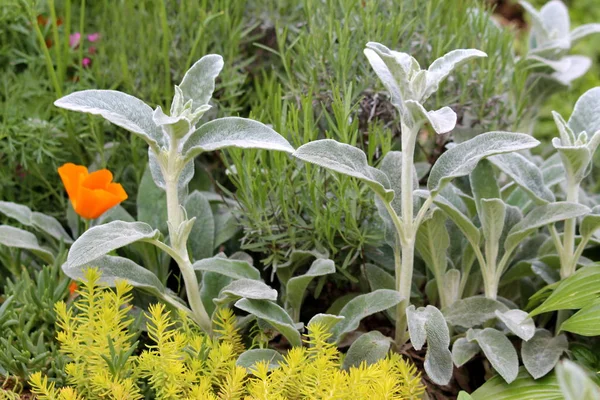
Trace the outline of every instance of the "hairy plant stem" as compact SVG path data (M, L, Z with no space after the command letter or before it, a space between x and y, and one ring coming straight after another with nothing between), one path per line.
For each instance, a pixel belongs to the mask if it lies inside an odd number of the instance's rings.
M211 320L202 302L200 295L200 290L196 274L192 266L187 249L187 235L182 236L181 228L183 223L186 222L179 199L178 190L178 183L184 164L181 160L178 152L179 140L172 138L169 151L166 160L158 158L159 160L165 181L167 200L168 226L170 241L170 247L175 252L175 257L173 257L179 266L186 289L187 299L193 314L193 318L206 333L210 334L212 329Z

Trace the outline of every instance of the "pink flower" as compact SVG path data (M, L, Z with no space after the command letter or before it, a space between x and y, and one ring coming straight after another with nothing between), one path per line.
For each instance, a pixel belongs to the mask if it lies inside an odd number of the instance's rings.
M88 41L93 42L95 42L100 39L100 33L96 32L97 33L88 34L87 37Z
M81 33L77 32L75 32L69 36L69 45L71 48L75 48L79 45L81 38Z
M91 62L92 62L90 58L86 57L85 56L82 60L82 66L85 68L89 68L91 66Z

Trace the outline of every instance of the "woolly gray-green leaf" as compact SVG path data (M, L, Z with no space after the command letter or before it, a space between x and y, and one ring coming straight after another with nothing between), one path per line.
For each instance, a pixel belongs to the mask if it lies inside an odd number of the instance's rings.
M69 110L87 113L95 115L100 115L112 123L125 129L139 136L143 139L152 147L156 149L165 146L166 142L162 131L153 121L153 112L152 108L139 99L124 93L112 90L85 90L69 94L53 102L55 106Z
M428 187L433 195L437 194L448 182L457 177L468 175L476 166L479 161L485 158L493 155L523 150L535 147L540 142L528 135L519 133L503 132L488 132L477 136L467 141L461 143L447 150L436 162L430 172L428 183Z
M581 235L584 237L589 237L593 235L600 227L600 206L595 206L591 211L591 212L583 217L579 230Z
M534 335L530 340L523 342L521 349L521 354L525 368L536 380L548 374L554 368L560 357L568 348L568 342L565 335L560 335L555 337L548 331L544 329L537 329Z
M428 68L426 77L427 83L427 87L422 100L426 99L438 90L440 83L444 81L453 70L467 61L476 58L487 57L487 54L479 50L473 49L458 49L449 52L443 56L435 60Z
M98 258L112 251L138 241L150 241L159 237L159 231L154 229L148 224L141 222L132 222L114 221L106 224L93 227L82 234L71 247L66 262L67 268L75 268L79 266L86 265Z
M73 240L69 234L65 230L58 220L51 216L42 213L36 212L32 212L31 217L31 223L34 228L47 234L60 241L63 241L68 244L73 243Z
M478 246L481 239L481 234L478 228L473 223L469 217L462 212L453 204L440 194L434 198L434 204L442 210L457 226L473 245Z
M286 294L288 305L295 310L300 310L306 289L311 281L316 277L322 276L335 273L335 265L333 261L328 259L316 259L305 274L291 278L286 285Z
M235 303L236 307L253 315L269 323L283 335L286 337L292 346L301 346L302 343L300 334L296 328L292 319L285 310L273 302L265 300L258 300L243 298Z
M417 232L416 241L416 248L427 266L432 272L436 279L441 279L447 268L447 250L450 244L450 238L446 226L446 217L441 210L437 209L432 212L431 216L423 221Z
M392 51L383 45L375 42L368 42L364 53L373 69L383 84L390 94L392 104L402 110L404 100L402 92L410 87L410 83L409 79L410 73L409 59L405 53L400 53Z
M208 314L212 316L217 308L213 300L219 297L221 290L234 281L234 278L211 271L206 271L202 273L200 288L200 296L203 304Z
M466 328L470 328L484 323L496 317L495 311L505 312L509 310L508 307L499 301L483 297L472 297L459 300L449 307L443 310L444 317L450 325L459 326Z
M386 175L382 172L368 165L366 156L364 152L358 148L329 139L324 139L310 142L299 147L293 154L293 156L303 161L318 165L326 169L359 179L364 182L380 196L390 202L394 196L393 190L388 189L390 185Z
M494 369L502 376L507 383L514 381L518 375L519 365L517 353L514 347L508 338L501 332L492 328L486 328L482 330L469 330L467 333L467 339L470 341L476 341L491 364Z
M194 110L198 108L202 105L208 104L209 101L215 88L215 80L221 71L224 64L221 55L210 54L204 56L193 65L185 74L179 86L183 94L184 103L190 100L194 100L192 106Z
M338 342L342 339L343 335L356 329L362 319L368 316L387 309L398 304L402 299L397 291L393 290L380 289L369 293L360 295L352 299L344 306L340 312L340 316L345 318L332 329L332 340Z
M527 312L516 309L506 311L502 312L498 310L494 311L499 320L503 322L510 331L523 340L526 341L530 340L535 334L535 325L533 319L529 317Z
M31 252L49 264L54 263L54 255L49 251L40 245L35 235L27 231L7 225L0 225L0 245L27 250Z
M204 195L197 191L193 191L185 200L185 208L188 219L195 217L195 221L188 239L188 242L191 254L194 260L199 260L213 256L215 233L215 223L212 210L209 202Z
M352 343L346 354L343 362L342 369L347 370L353 367L358 367L364 362L368 365L373 364L382 359L386 356L390 348L391 343L391 339L385 336L378 331L372 331L362 335Z
M219 297L213 301L219 305L226 304L242 298L277 301L277 291L273 289L261 281L250 279L239 279L232 282L221 290Z
M151 175L150 168L146 168L138 189L136 200L137 212L137 218L140 222L144 222L157 229L165 235L168 233L167 218L166 192L156 185Z
M572 177L576 182L580 182L590 171L592 155L587 145L574 145L564 146L559 138L553 138L552 144L559 154L562 162L566 171L567 175Z
M245 261L225 258L221 256L214 256L216 257L207 258L196 261L192 266L193 270L205 272L208 271L218 273L234 279L247 279L260 280L260 271Z
M600 297L600 266L587 266L580 269L568 278L562 280L548 298L538 307L531 312L529 316L534 316L546 312L567 309L578 309L586 306L595 300Z
M456 125L457 119L456 113L450 107L444 107L438 110L432 111L427 111L418 101L410 100L406 100L405 104L407 108L411 113L414 119L428 122L435 132L439 134L447 133L453 130Z
M520 222L513 226L509 233L504 245L506 251L511 251L528 236L540 228L553 223L564 220L581 216L589 213L590 209L587 207L576 203L564 202L556 202L540 206L535 208L524 217Z
M595 87L585 92L577 101L568 122L569 127L577 134L584 131L591 135L600 130L600 87Z
M246 149L261 149L281 151L292 153L294 149L285 138L275 131L262 123L254 120L236 117L227 117L213 120L202 125L191 134L184 143L182 151L184 158L189 161L201 153L231 147Z
M561 331L565 331L588 337L600 335L600 301L596 300L595 302L586 306L562 323L560 327Z
M372 291L382 289L395 290L395 278L387 272L381 268L373 264L367 263L364 269L367 280ZM395 314L396 307L391 307L386 310L386 312L389 318L395 321Z
M31 222L31 218L32 212L30 208L26 206L12 202L0 201L0 212L8 217L16 220L23 225L28 226L32 226Z
M406 313L408 327L412 345L416 350L420 350L426 341L428 343L424 366L426 373L433 382L440 385L447 385L451 378L453 369L452 354L448 348L450 344L450 334L443 315L438 309L430 305L416 309L413 304L407 308Z
M330 329L338 323L344 319L344 317L336 315L320 313L313 316L309 321L306 327L310 327L313 324L322 324Z
M454 364L458 367L460 367L469 361L477 354L482 350L477 343L468 341L466 338L462 337L456 340L453 345L452 350L452 357Z
M600 33L600 23L591 23L589 24L582 25L573 29L570 33L570 40L573 45L577 43L580 40L584 38L589 35L596 33Z
M489 160L512 179L515 183L528 193L538 204L544 204L555 200L554 194L545 185L540 168L520 154L516 153L508 153L489 157Z
M485 199L481 199L479 217L481 221L482 229L483 234L486 240L486 244L493 243L498 243L503 231L506 213L506 206L501 199ZM492 257L489 261L497 257L497 248L496 250L496 254L488 254L488 257Z
M258 363L262 363L266 362L268 366L268 370L270 371L280 367L280 364L285 362L284 357L278 352L272 349L250 349L241 354L237 360L235 365L243 367L250 373L254 370L254 366Z

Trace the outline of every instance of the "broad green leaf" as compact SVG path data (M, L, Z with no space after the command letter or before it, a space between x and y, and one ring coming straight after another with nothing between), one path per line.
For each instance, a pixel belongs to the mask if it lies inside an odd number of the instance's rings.
M383 311L398 304L402 299L397 291L393 290L380 289L366 294L360 295L352 299L344 306L340 312L340 316L345 318L332 329L332 340L338 342L342 339L343 335L358 328L360 321L367 316Z
M505 312L509 310L507 306L496 300L490 299L483 297L472 297L459 300L447 308L442 311L446 320L450 325L459 326L466 328L471 328L478 325L481 325L487 321L496 318L495 311Z
M237 360L235 365L243 367L250 373L254 370L254 366L258 363L262 363L266 362L268 366L268 370L270 371L280 367L280 364L285 362L284 357L278 352L272 349L250 349L241 354Z
M575 363L569 360L564 360L556 367L556 377L565 400L592 400L600 398L600 387L595 383L584 369Z
M301 346L302 343L300 334L296 328L292 319L283 308L272 302L265 300L256 300L244 298L235 303L236 307L253 315L269 323L283 335L286 337L292 346Z
M565 331L584 336L600 336L600 303L597 299L595 302L584 307L564 322L560 327L561 331Z
M204 272L208 271L218 273L234 279L247 279L260 280L260 271L245 261L225 258L221 256L216 256L210 258L202 259L195 262L192 266L194 270Z
M492 378L471 394L473 400L550 400L565 400L562 395L555 375L551 374L537 380L533 379L524 368L521 368L517 377L511 384L507 384L502 377L496 376Z
M585 92L577 101L568 123L569 126L576 134L584 131L588 133L588 135L592 135L598 131L600 131L600 114L598 111L600 108L600 87L595 87Z
M166 192L157 186L152 178L150 168L146 168L138 189L138 193L136 198L137 212L137 218L140 222L144 222L158 230L165 235L168 233L167 218Z
M555 201L554 194L546 186L543 179L542 172L540 168L520 154L516 153L508 153L489 157L489 160L503 172L507 175L520 187L530 195L535 202L539 205Z
M579 229L580 233L583 237L591 237L600 227L600 206L595 206L591 211L591 213L584 216Z
M427 111L418 101L408 100L404 103L415 120L429 123L430 125L437 134L447 133L453 130L456 125L457 117L456 113L449 107L444 107L438 110L432 111Z
M548 374L554 367L557 363L560 357L568 348L568 342L565 335L560 335L555 337L548 331L544 329L537 329L534 336L529 340L522 343L521 352L523 363L528 372L536 379L538 379Z
M447 150L437 161L431 170L428 182L428 188L434 196L449 182L456 177L465 176L471 173L479 161L485 158L493 155L523 150L532 148L538 145L539 141L526 134L495 131L478 135Z
M424 220L418 230L416 238L416 248L427 266L432 272L437 280L441 279L447 268L447 250L450 244L450 240L446 226L446 218L441 210L437 209L433 211L430 217Z
M249 119L236 117L227 117L213 120L202 125L188 137L183 146L182 152L185 159L190 160L201 153L231 147L247 149L249 148L282 151L289 153L294 152L294 148L289 144L287 140L278 133L260 122Z
M449 201L441 194L434 197L434 204L447 214L450 219L454 222L461 231L474 246L479 246L481 238L481 234L478 228L473 223L469 217L462 212Z
M469 361L477 354L482 350L477 343L468 341L466 338L462 337L456 340L453 345L452 350L452 359L456 367L460 367Z
M479 211L480 212L479 217L481 221L482 229L483 234L486 240L486 246L491 243L495 244L499 243L504 227L506 212L506 206L502 200L497 198L495 199L487 199L481 199ZM497 257L497 245L496 248L496 254L485 254L489 257L488 262Z
M219 297L221 290L231 283L235 279L228 276L218 273L210 271L206 271L202 273L202 279L200 287L200 296L203 304L208 314L212 316L217 308L213 300Z
M85 90L72 93L59 99L54 102L55 106L69 110L87 113L95 115L100 115L112 123L125 129L139 136L143 139L153 148L157 150L167 144L162 131L153 121L153 112L152 108L139 99L124 93L112 90Z
M391 339L385 336L378 331L372 331L362 335L352 343L346 354L343 362L342 369L347 370L353 367L358 367L364 362L368 365L373 364L386 357L391 345Z
M425 358L424 368L429 378L435 383L441 385L447 385L452 376L453 368L452 355L449 349L450 341L450 334L444 317L438 309L430 305L416 309L414 305L407 307L406 314L408 327L412 345L416 350L420 350L426 341L428 346Z
M546 312L567 309L577 309L585 307L595 300L600 296L600 266L587 266L578 270L571 276L561 281L549 297L538 307L530 313L530 317Z
M215 232L215 223L211 207L209 202L199 191L194 191L185 199L185 208L188 219L195 217L194 224L188 238L188 242L191 254L194 260L199 260L213 256Z
M54 255L49 251L40 245L35 235L27 231L7 225L0 225L0 245L27 250L34 254L47 263L51 265L54 261Z
M467 338L470 342L475 340L493 367L504 379L508 384L515 380L518 374L519 365L517 353L514 347L508 338L501 332L492 328L486 328L482 330L469 330L467 333Z
M458 395L457 400L473 400L473 399L468 393L464 391L460 391Z
M492 165L489 161L484 159L480 161L470 174L469 177L470 184L478 214L481 214L480 209L482 199L501 199L501 194L494 169Z
M506 251L511 251L528 236L533 233L538 229L547 225L560 221L581 216L589 213L590 209L587 207L576 203L562 202L557 202L541 206L535 208L529 213L517 224L510 231L504 245Z
M510 331L523 340L526 341L530 340L535 334L535 325L533 319L529 317L525 311L513 309L503 312L496 310L495 313L499 320L503 322Z
M223 59L220 55L212 54L204 56L193 65L185 74L179 86L183 95L183 104L192 99L193 102L192 107L194 110L209 103L215 88L215 80L223 68Z
M82 234L71 247L67 258L66 265L69 269L88 264L92 261L117 249L138 241L151 241L155 239L159 236L159 231L153 229L150 225L140 222L132 222L114 221L109 223L91 228Z
M299 147L292 155L301 160L318 165L326 169L359 179L364 182L380 196L390 203L394 196L393 190L388 189L390 185L384 173L368 165L366 156L364 152L358 148L329 139L324 139L310 142Z
M261 281L250 279L239 279L232 282L221 290L219 297L213 301L217 304L221 305L236 301L242 298L262 300L268 300L277 301L277 291L273 289Z
M294 310L299 311L303 301L306 289L311 281L316 277L322 276L335 273L335 265L333 261L328 259L316 259L306 273L300 276L294 277L289 280L286 285L286 298L289 306Z
M158 297L163 297L166 293L166 289L155 274L132 261L123 257L106 255L95 259L87 264L72 267L65 263L62 267L63 272L72 279L79 281L85 280L85 273L88 268L97 268L101 273L100 282L110 287L114 287L117 281L124 281L132 286L146 291Z
M443 56L435 60L429 67L426 75L427 85L427 89L424 94L423 99L424 100L437 91L441 82L443 82L453 70L467 61L476 58L487 57L487 54L479 50L473 49L458 49L449 52Z

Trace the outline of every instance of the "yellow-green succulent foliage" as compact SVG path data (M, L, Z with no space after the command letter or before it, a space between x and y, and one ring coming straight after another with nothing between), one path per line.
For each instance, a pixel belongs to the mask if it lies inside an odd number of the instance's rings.
M250 374L244 367L236 365L237 358L245 350L241 336L235 327L236 317L230 309L220 309L215 320L215 337L211 338L204 334L182 314L173 315L161 304L151 306L147 314L148 335L153 344L147 346L140 354L135 354L138 344L131 328L134 318L130 316L131 286L118 282L114 291L98 287L99 272L90 269L76 299L71 308L61 301L56 306L61 351L71 360L66 369L69 387L58 388L40 373L32 374L30 381L33 393L42 400L109 399L121 400L153 397L159 399L236 399L244 400L315 399L418 399L425 390L415 368L395 353L372 365L365 364L347 371L341 369L343 356L330 341L329 327L319 324L309 324L304 347L295 347L287 353L278 368L270 370L267 362L255 363Z

